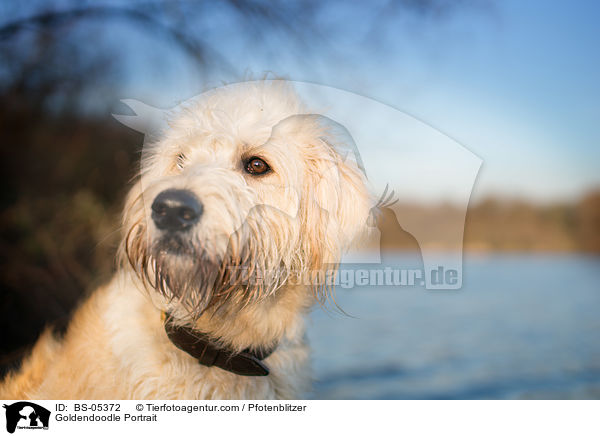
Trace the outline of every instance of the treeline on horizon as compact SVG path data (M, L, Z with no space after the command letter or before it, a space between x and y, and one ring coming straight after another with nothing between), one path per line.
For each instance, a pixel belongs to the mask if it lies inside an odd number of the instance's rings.
M537 205L522 201L506 201L491 198L476 204L468 209L465 226L464 244L467 250L507 251L545 252L569 252L600 253L600 191L591 191L572 203L558 203L546 205Z
M463 244L464 250L472 252L565 252L600 253L600 190L589 192L570 202L557 202L543 205L523 200L488 197L469 206L465 221ZM453 238L449 238L455 230L448 224L460 219L461 209L448 204L426 205L414 204L400 204L394 206L395 217L410 216L413 223L419 223L430 236L430 246L421 248L431 248L443 250L451 250L459 248ZM387 218L380 221L379 227L387 249L410 250L415 248L414 240L391 229L397 225L393 219Z

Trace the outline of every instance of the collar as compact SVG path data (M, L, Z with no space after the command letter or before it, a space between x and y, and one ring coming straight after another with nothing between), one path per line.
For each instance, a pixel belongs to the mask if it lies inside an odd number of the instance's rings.
M208 367L215 366L235 374L245 376L265 376L269 375L269 369L262 361L267 357L275 350L276 345L269 349L260 349L256 351L246 349L238 353L223 347L209 337L206 333L187 327L174 325L172 316L164 312L162 317L166 333L169 339L176 347L197 359L200 364Z

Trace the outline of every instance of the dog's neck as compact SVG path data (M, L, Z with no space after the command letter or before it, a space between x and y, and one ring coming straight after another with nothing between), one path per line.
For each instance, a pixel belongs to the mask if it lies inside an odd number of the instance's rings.
M212 338L205 333L193 328L176 325L171 314L163 313L163 320L166 334L171 342L178 348L198 360L199 364L209 367L216 366L235 374L245 376L267 376L270 372L269 367L263 362L277 347L253 349L249 348L237 353L220 344L218 339Z
M205 313L194 323L194 328L220 339L220 341L236 351L241 351L245 349L269 349L288 337L293 338L297 337L296 329L303 329L303 319L314 300L310 290L304 286L288 286L284 285L272 295L262 300L250 304L236 311L231 311L223 313Z
M130 276L136 283L136 287L150 297L151 303L159 312L156 317L156 321L163 324L160 313L167 312L173 314L174 324L191 328L206 335L214 340L220 345L236 353L248 350L254 351L272 348L277 345L303 336L304 328L304 317L315 301L310 287L299 285L284 285L271 295L259 301L251 303L236 311L210 312L204 313L191 325L184 320L185 316L179 317L176 309L153 291L146 291L136 274L131 272Z

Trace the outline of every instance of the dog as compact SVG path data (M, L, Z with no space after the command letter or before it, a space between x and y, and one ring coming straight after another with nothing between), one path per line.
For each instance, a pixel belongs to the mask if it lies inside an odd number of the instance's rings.
M344 251L364 232L372 203L363 169L343 145L328 119L307 111L293 89L283 81L260 81L228 85L211 91L186 104L169 116L168 126L153 143L145 145L139 174L127 196L123 213L122 242L118 252L118 270L109 283L94 292L76 311L63 338L56 338L49 330L44 332L17 373L10 374L0 386L0 397L15 399L292 399L302 397L311 387L309 351L305 338L304 318L313 305L325 302L332 289L331 283L310 273L329 265L334 269Z

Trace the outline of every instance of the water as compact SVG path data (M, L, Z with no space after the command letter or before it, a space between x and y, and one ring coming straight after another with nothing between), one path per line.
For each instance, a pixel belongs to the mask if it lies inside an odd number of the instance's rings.
M487 257L469 257L465 259L463 288L458 291L428 291L421 288L359 288L337 291L337 302L351 317L317 309L310 315L309 336L313 352L314 391L310 398L325 399L411 399L600 398L600 257L565 255L496 255Z

